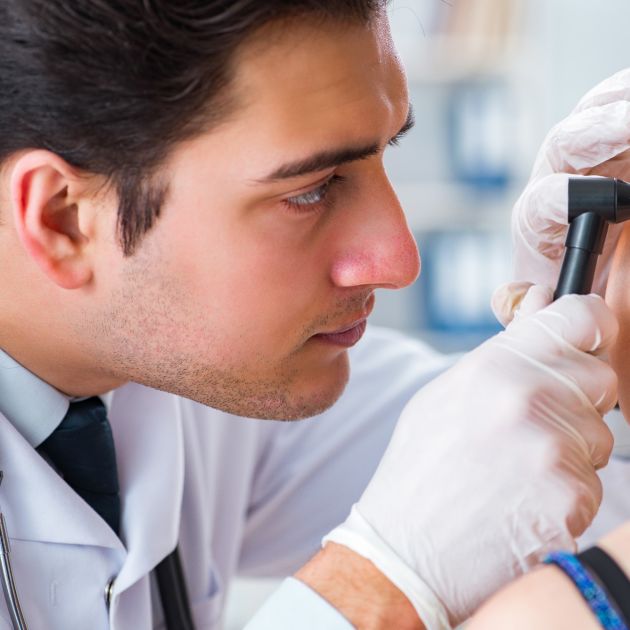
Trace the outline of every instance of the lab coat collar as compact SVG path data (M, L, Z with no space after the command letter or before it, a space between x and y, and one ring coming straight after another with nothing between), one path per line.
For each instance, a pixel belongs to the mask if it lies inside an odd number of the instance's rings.
M145 575L177 545L184 480L184 442L178 397L134 384L129 384L115 391L111 404L110 418L116 447L122 505L121 533L127 549L111 529L51 468L48 464L15 429L5 416L0 415L0 468L5 474L0 490L0 510L4 513L10 538L50 543L99 546L119 550L124 558L113 592L112 613L115 607L117 595Z
M116 596L154 568L177 545L184 485L184 442L179 397L135 384L129 384L117 390L113 397L110 416L117 452L119 479L123 495L122 532L128 551L128 556L115 582L112 611L115 615Z
M108 547L114 549L124 549L122 543L109 527L62 479L13 426L5 416L0 414L0 467L4 474L0 492L0 508L5 516L9 537L20 540Z

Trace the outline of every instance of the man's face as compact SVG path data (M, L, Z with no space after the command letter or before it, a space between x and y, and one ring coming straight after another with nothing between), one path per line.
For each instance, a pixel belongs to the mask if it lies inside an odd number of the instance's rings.
M98 260L93 281L99 297L76 330L87 336L109 375L173 392L236 414L270 418L300 418L323 411L338 398L348 378L347 348L358 340L373 306L375 287L399 288L413 282L419 271L419 254L400 207L383 170L382 151L406 124L409 110L405 80L384 19L369 26L293 23L273 28L245 46L237 60L235 92L243 105L221 126L177 148L162 173L170 188L161 217L132 258L124 258L113 241Z

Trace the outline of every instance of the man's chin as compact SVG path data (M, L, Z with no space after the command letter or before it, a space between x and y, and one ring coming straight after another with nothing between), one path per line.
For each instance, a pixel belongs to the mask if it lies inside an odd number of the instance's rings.
M347 353L344 352L325 365L321 365L316 369L304 369L285 379L262 379L254 381L236 378L192 379L178 378L175 382L136 381L147 386L166 391L233 415L257 419L288 421L306 419L317 415L329 409L340 397L348 382L350 369Z
M308 380L302 387L299 393L289 399L288 412L283 415L286 420L297 420L309 418L325 412L336 403L343 393L349 381L350 369L347 353L344 352L330 369L323 374Z
M335 404L343 392L343 387L339 391L328 395L322 394L315 399L301 399L292 404L288 405L283 414L276 416L268 416L267 419L274 420L296 421L311 418L325 412Z
M344 391L349 379L349 365L347 354L326 369L275 387L271 387L265 392L258 391L258 395L249 396L245 395L237 399L233 399L234 408L224 410L237 415L266 420L291 421L310 418L326 411L336 403Z
M341 396L348 382L349 373L347 369L343 375L338 374L336 379L317 384L317 381L311 381L301 388L302 391L287 391L284 396L265 400L252 401L253 405L249 413L239 414L261 419L287 421L303 420L320 414L331 408Z

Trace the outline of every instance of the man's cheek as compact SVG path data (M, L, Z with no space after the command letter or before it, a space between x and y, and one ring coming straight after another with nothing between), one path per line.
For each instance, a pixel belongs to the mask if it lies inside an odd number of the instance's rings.
M619 379L619 398L618 402L621 410L627 422L630 423L630 370L626 367L624 367L622 362L618 361L617 358L613 359L611 354L611 363Z
M620 326L620 332L615 344L611 349L610 354L610 364L617 374L619 382L618 390L619 396L619 404L626 420L630 421L630 313L630 309L625 308L621 309L617 303L610 304L609 292L607 292L607 301L615 314L619 318Z
M625 417L630 421L630 283L628 279L630 275L630 225L626 225L623 229L613 256L606 290L605 301L617 318L619 323L619 334L615 343L610 352L610 362L619 379L619 402Z

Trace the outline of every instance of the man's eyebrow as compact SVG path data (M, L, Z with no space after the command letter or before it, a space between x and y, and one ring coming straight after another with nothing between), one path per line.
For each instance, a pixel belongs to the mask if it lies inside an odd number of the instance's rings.
M323 170L351 162L368 158L378 153L380 149L378 142L359 147L348 147L337 149L322 151L302 160L282 165L270 174L256 181L259 183L270 182L297 177L303 175Z
M282 165L271 173L263 178L256 180L257 183L267 183L296 177L338 166L344 164L369 158L377 154L381 148L377 141L363 146L355 147L344 147L337 149L322 151L304 159ZM414 115L411 106L406 121L393 138L387 144L394 145L414 126Z

